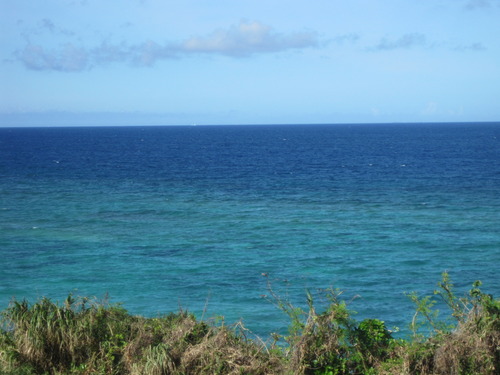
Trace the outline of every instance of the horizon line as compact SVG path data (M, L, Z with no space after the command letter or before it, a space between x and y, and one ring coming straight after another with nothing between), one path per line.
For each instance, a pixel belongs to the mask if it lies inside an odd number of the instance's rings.
M60 125L56 124L24 125L8 125L0 124L0 128L81 128L110 127L198 127L218 127L241 126L359 126L368 125L372 126L383 125L455 125L482 124L496 124L500 125L500 120L495 121L409 121L370 122L322 122L278 123L233 123L191 124L103 124L74 124Z

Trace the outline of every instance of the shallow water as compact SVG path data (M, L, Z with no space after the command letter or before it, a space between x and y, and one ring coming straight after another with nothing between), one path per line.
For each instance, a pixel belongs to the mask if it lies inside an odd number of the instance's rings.
M348 301L357 296L350 306L361 317L380 318L404 331L414 309L402 292L414 290L431 294L442 272L447 269L461 293L476 279L484 280L484 290L500 296L500 230L500 124L451 124L391 125L160 127L65 128L0 128L0 308L6 307L12 297L34 299L42 295L61 300L69 293L102 297L108 292L112 301L121 302L132 313L154 315L185 308L205 317L224 315L227 323L243 318L247 327L262 335L285 328L287 320L263 295L267 294L265 272L277 292L297 303L305 303L305 289L340 287Z

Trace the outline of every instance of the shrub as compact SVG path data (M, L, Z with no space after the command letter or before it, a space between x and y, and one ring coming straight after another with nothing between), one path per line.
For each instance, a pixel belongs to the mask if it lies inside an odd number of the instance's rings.
M492 375L500 373L500 301L480 291L481 282L475 282L467 295L457 298L448 274L444 274L433 296L421 297L414 293L409 295L417 307L411 326L414 335L408 340L394 339L383 322L377 319L368 319L358 322L352 317L353 313L338 290L322 291L329 304L321 311L317 310L311 293L307 293L307 308L298 307L274 292L268 279L269 300L288 316L290 323L287 336L273 335L274 340L271 344L262 342L259 338L249 339L249 331L240 323L230 327L198 320L190 313L183 311L153 318L147 318L129 315L121 306L98 302L93 299L68 297L61 306L45 298L31 305L25 301L13 301L2 314L0 337L0 375L100 375L227 374L247 374L380 375L399 374L466 375L479 374ZM453 322L442 320L434 306L437 298L441 299L450 310Z
M30 306L27 301L14 301L2 314L3 329L0 333L0 375L21 375L48 374L52 375L123 374L184 374L211 373L218 374L241 373L257 374L280 373L282 364L276 355L271 355L267 348L246 338L245 329L241 324L233 328L212 326L205 322L198 322L193 315L183 311L156 318L143 318L130 315L118 305L100 304L87 298L74 298L70 295L61 307L45 298Z
M485 293L480 290L481 282L474 282L468 294L461 297L457 297L448 274L444 272L441 280L438 284L438 289L434 291L434 295L439 297L448 307L455 322L454 324L446 323L439 319L439 311L434 309L434 301L428 296L420 298L413 292L410 297L416 305L416 312L411 327L414 332L414 343L403 354L409 373L434 374L500 374L500 301ZM426 326L430 337L426 337L417 332L422 326Z

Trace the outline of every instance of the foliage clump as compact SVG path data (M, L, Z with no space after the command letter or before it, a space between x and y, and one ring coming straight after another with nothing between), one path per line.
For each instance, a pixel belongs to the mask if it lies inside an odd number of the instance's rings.
M15 301L3 312L3 330L0 334L0 375L46 374L50 375L125 374L135 375L144 374L200 374L207 373L230 374L249 373L256 374L279 373L281 362L268 355L264 345L259 345L245 337L243 326L239 331L235 327L217 326L201 321L185 311L156 318L146 318L130 315L121 306L98 303L87 298L74 298L70 296L61 306L45 298L30 306L26 301L19 302Z
M420 298L416 293L409 294L410 299L416 304L416 311L410 327L413 332L413 342L404 346L409 348L401 355L404 365L415 373L444 374L450 375L463 374L500 374L500 301L480 291L481 281L475 281L467 295L459 298L455 293L449 275L445 272L442 276L442 281L438 283L438 289L434 291L434 295L447 306L451 313L451 321L439 317L439 310L435 309L436 300L428 296ZM422 329L429 333L428 337L418 332Z
M301 374L324 375L388 374L468 375L477 374L494 375L500 373L500 301L480 290L481 282L475 282L467 295L458 298L446 272L433 295L421 297L415 293L408 294L417 308L410 326L413 335L407 339L396 339L380 319L354 320L349 304L338 290L328 290L323 293L328 302L324 311L318 311L311 294L307 292L307 304L305 308L295 306L287 299L274 292L268 279L268 299L287 315L290 321L288 335L272 334L274 341L266 343L257 338L250 339L247 330L240 322L230 327L207 321L199 321L190 313L183 311L153 318L147 318L131 315L119 305L113 305L87 298L75 298L71 295L60 305L44 298L31 305L25 301L13 301L3 313L0 328L0 375L81 375L100 374L104 375L225 374ZM444 319L435 307L439 300L451 311L450 319Z

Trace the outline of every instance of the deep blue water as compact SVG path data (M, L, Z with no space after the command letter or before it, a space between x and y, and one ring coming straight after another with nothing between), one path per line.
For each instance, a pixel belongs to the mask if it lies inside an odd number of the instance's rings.
M5 308L13 297L34 299L44 295L60 301L69 293L101 297L108 292L112 301L121 302L131 312L150 316L186 308L201 316L206 305L205 317L224 315L228 323L242 318L247 327L262 336L284 328L288 319L261 295L267 294L264 273L268 273L276 291L297 303L305 303L305 289L342 288L346 299L359 295L350 305L360 319L367 317L384 319L388 325L406 329L414 310L404 292L415 291L431 294L443 271L448 270L459 291L465 291L476 278L484 281L484 290L500 296L500 123L491 124L440 124L148 127L0 128L0 308Z

